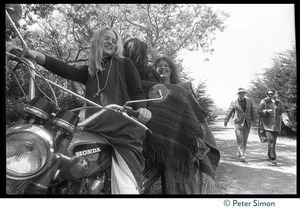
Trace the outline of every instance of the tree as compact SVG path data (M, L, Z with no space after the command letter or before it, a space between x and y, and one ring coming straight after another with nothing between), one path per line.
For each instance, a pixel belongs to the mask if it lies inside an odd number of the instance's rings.
M211 122L217 117L217 113L215 112L214 111L214 103L212 99L207 95L206 90L206 86L205 81L199 81L198 85L197 85L195 93L197 101L198 101L199 105L205 109L208 114L207 120L209 121L207 122Z
M206 52L213 52L211 46L212 42L215 38L215 31L224 31L225 27L224 21L230 16L226 13L215 13L210 6L198 4L179 4L95 4L59 4L53 5L49 4L25 5L26 15L26 24L31 25L34 23L38 23L43 32L38 34L36 41L43 41L48 35L51 41L44 41L44 49L48 49L59 57L63 56L64 61L71 57L74 62L79 59L87 57L87 53L78 56L83 51L87 51L89 46L91 37L94 31L105 25L108 25L118 30L124 40L134 37L140 38L148 43L150 60L155 58L158 55L166 55L172 58L175 58L179 50L185 48L192 50L201 49ZM33 19L34 14L39 18Z
M229 15L225 13L215 13L209 6L198 4L194 5L190 4L98 4L23 4L24 14L22 23L20 29L29 48L38 50L46 54L57 58L72 65L79 65L87 63L90 43L93 32L105 25L109 25L118 31L124 41L130 38L135 37L140 38L148 44L150 61L154 59L159 55L166 55L174 59L180 49L186 48L192 50L201 48L204 52L214 52L210 45L215 38L215 31L224 31L225 27L224 22ZM65 87L69 87L77 93L82 94L83 87L70 81L67 82L58 76L52 74L48 74L42 67L37 66L38 70L47 78ZM13 95L13 89L7 89L6 92L8 98ZM11 80L11 77L7 77L12 88L15 87L15 82ZM13 41L16 45L21 46L19 39L14 39ZM59 91L58 96L64 98Z
M222 31L225 29L224 21L229 15L225 13L215 13L209 6L198 4L179 4L89 4L24 4L25 16L25 23L22 29L29 47L43 52L71 64L79 64L87 62L89 46L93 32L105 25L108 25L118 30L124 40L134 37L138 37L145 41L148 45L149 57L152 61L159 55L166 55L174 59L180 49L187 48L191 50L201 48L207 52L212 52L211 45L217 30ZM38 27L31 27L34 25L38 25Z
M122 5L122 8L127 25L132 28L132 35L139 37L145 40L149 47L150 54L149 58L153 59L159 55L166 55L172 58L176 57L179 50L185 48L192 50L201 48L204 51L212 53L211 44L214 39L215 32L218 30L223 31L225 28L224 21L229 15L225 13L217 14L209 6L198 4L194 5L190 4L185 5L171 4L139 4L135 5Z

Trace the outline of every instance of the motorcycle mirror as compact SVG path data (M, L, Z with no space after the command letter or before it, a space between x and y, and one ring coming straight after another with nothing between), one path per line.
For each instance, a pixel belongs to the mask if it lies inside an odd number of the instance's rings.
M20 4L6 4L6 10L9 14L11 19L15 22L18 22L22 17L23 12L22 5ZM6 22L7 24L9 23L7 22Z
M155 99L157 98L158 100L151 101L153 102L157 102L159 103L165 100L168 96L170 92L170 91L165 85L161 84L156 84L158 85L155 85L150 89L149 94L149 99ZM162 99L159 99L160 98Z

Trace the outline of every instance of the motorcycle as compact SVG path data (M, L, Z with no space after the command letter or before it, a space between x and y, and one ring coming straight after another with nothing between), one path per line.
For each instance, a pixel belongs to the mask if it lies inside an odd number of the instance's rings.
M6 166L7 188L7 194L14 194L18 193L27 194L110 194L110 170L112 158L112 147L106 139L94 133L89 133L84 130L85 126L97 119L102 115L109 110L124 117L140 126L147 132L151 132L145 125L136 120L139 113L127 105L142 102L160 102L166 99L169 93L168 88L161 84L156 85L151 88L148 99L129 101L122 106L115 104L111 104L104 107L89 100L84 97L69 90L43 77L35 68L34 64L28 59L24 55L27 45L18 31L18 33L24 47L24 51L13 50L6 53L10 59L17 62L13 71L21 66L22 70L28 71L30 78L28 101L23 110L23 114L13 126L6 129ZM83 107L71 110L61 109L58 107L57 98L53 90L52 85L74 96L100 109L96 113L81 121L75 111L87 108ZM159 177L159 169L155 166L150 166L144 171L142 177L143 187L142 194L151 187ZM36 79L38 78L47 83L52 93L52 99L40 90L44 97L36 96L36 88L40 89ZM18 30L11 20L11 22L17 32ZM25 97L27 96L20 85ZM9 15L6 10L6 14L10 20Z

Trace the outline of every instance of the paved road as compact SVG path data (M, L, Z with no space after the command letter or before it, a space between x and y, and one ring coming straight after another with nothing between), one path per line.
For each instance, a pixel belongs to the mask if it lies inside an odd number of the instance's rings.
M238 158L236 157L237 149L236 141L232 123L230 120L227 127L223 127L223 120L225 119L219 116L214 124L210 125L221 154L221 159L216 173L217 187L217 194L291 194L296 194L296 140L278 137L276 147L278 164L276 166L272 166L267 157L267 144L260 143L257 135L253 130L249 135L246 153L246 162L240 162Z

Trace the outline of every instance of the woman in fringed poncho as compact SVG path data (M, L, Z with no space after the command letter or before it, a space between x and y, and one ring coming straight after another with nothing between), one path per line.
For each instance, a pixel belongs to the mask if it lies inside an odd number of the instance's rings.
M147 108L152 112L152 120L146 125L154 132L151 134L147 134L144 146L147 152L147 157L156 164L162 165L161 175L162 177L162 194L213 194L215 191L215 171L220 159L220 154L217 148L215 140L211 132L205 119L207 115L206 109L200 106L196 100L190 85L181 85L177 76L175 66L171 60L166 57L160 58L154 62L155 71L147 66L147 60L146 56L147 45L143 42L135 38L127 41L124 46L125 56L131 58L136 65L144 81L141 82L144 92L148 92L153 85L159 83L163 83L169 88L170 93L167 99L160 103L148 103ZM136 55L145 55L144 57Z

